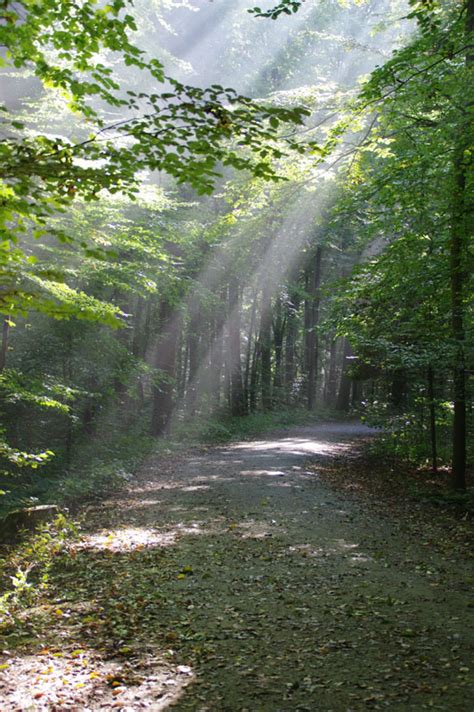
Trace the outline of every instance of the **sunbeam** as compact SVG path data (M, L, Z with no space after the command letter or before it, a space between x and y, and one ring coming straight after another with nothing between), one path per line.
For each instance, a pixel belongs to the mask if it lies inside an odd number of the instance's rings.
M42 712L69 710L252 710L465 709L472 697L466 556L470 537L474 350L472 323L472 115L474 0L265 0L260 8L251 0L2 0L1 52L0 330L0 710Z

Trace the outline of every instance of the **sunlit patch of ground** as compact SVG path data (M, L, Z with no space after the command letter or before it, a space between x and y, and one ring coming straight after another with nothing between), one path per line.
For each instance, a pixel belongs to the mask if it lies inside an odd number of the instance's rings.
M193 672L189 666L172 666L163 664L151 658L132 661L103 660L92 650L78 649L70 652L54 651L45 648L35 655L15 656L6 656L2 658L0 681L0 694L3 705L1 709L10 712L17 712L50 710L56 712L64 710L101 710L118 708L123 711L145 709L161 710L167 708L193 679Z
M346 444L328 442L321 427L322 439L306 430L282 441L260 440L256 451L251 443L240 443L238 452L228 448L209 449L203 457L176 457L162 465L157 459L144 467L140 478L107 502L88 511L84 542L55 563L46 595L11 626L4 660L4 687L0 689L0 712L26 712L27 707L15 707L9 694L21 693L34 711L49 712L120 709L124 712L175 709L180 712L307 711L389 709L398 712L469 710L469 639L464 614L470 591L463 585L464 571L450 531L447 537L431 518L421 520L417 510L412 520L381 516L356 495L341 496L325 483L324 468L342 448L344 463L350 454ZM450 546L445 555L435 550L444 537ZM309 441L316 460L312 471ZM38 656L40 645L50 650ZM85 648L76 658L74 648Z
M277 470L254 469L252 470L241 470L239 475L248 476L254 476L258 477L262 476L279 477L284 477L285 473L281 471Z
M260 539L272 536L275 532L275 525L278 523L274 520L265 522L250 519L244 522L230 524L229 529L239 535L243 539ZM282 529L280 527L277 532L282 533Z
M134 498L137 499L137 494L140 499L143 493L149 493L151 488L157 491L177 490L190 491L201 489L209 489L209 484L217 480L222 481L226 481L226 478L222 478L217 475L213 474L206 475L204 472L199 477L195 478L190 477L185 480L181 479L161 479L159 484L155 483L154 487L141 488L138 492L134 490ZM232 480L229 477L227 481Z
M240 443L232 446L228 449L234 451L244 450L254 453L282 453L294 455L332 455L341 454L350 448L349 444L325 442L318 441L310 438L292 437L288 437L277 440L266 440L256 441L249 443Z
M315 547L308 544L300 544L296 545L292 545L288 547L288 551L292 553L300 554L304 557L312 557L323 558L331 556L334 552L324 547Z
M188 492L193 492L201 490L207 490L210 488L209 485L198 484L200 485L193 485L185 487L182 488L183 491Z
M323 547L313 546L309 544L300 544L288 546L288 551L294 554L299 554L304 557L314 557L320 559L328 559L332 557L336 557L346 559L349 563L354 564L373 562L375 560L364 552L357 551L359 544L352 543L348 543L343 540L335 540L332 544L328 544Z
M71 548L73 552L82 549L91 549L114 552L124 552L143 549L147 547L158 547L165 548L175 544L179 536L188 535L206 535L212 532L203 527L201 522L193 522L188 525L178 521L174 528L162 530L142 527L127 527L90 534L83 536L80 541Z
M80 543L74 548L91 548L100 550L119 551L130 551L134 549L141 549L145 547L158 546L164 547L174 545L177 535L177 531L162 531L140 527L130 527L111 531L92 534L83 537Z
M162 504L162 500L156 499L144 499L140 498L135 498L132 500L126 500L122 502L122 508L129 508L132 503L135 509L143 509L149 507L156 507Z

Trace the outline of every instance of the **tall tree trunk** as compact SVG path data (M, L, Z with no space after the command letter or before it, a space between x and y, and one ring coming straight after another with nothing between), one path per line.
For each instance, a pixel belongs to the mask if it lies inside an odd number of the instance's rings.
M8 348L9 331L10 327L10 321L9 316L3 320L2 334L2 338L0 350L0 373L3 371L6 365L6 360Z
M454 404L452 470L452 484L455 489L466 490L466 382L464 307L463 303L466 278L465 258L467 247L473 238L474 226L474 199L472 195L474 191L472 171L473 165L472 146L474 141L473 114L474 101L472 97L474 77L474 0L465 0L466 22L465 28L467 53L466 58L467 75L466 97L462 121L458 129L454 156L453 171L454 185L450 250L451 266L451 314L452 330L455 347L453 378L453 398Z
M249 411L252 413L257 410L258 390L258 385L260 369L260 362L261 352L259 339L256 337L255 343L251 368L249 390Z
M321 245L318 245L316 250L315 263L313 311L314 346L315 353L314 360L314 387L313 394L314 402L316 401L317 391L318 377L320 341L318 329L319 325L321 298L321 266L323 250Z
M270 410L272 406L271 375L271 328L272 324L271 305L271 290L268 282L266 282L263 288L262 296L261 315L259 340L260 344L261 378L261 384L262 406L263 410Z
M285 394L287 404L291 403L296 374L296 349L297 327L297 322L298 298L295 296L289 298L287 305L287 328L285 344Z
M177 374L177 394L180 399L184 398L186 390L189 356L189 341L182 330L179 337L180 364L180 368Z
M360 401L361 397L362 385L360 381L356 380L352 380L351 403L352 407L356 407Z
M304 349L303 360L303 369L305 388L306 403L309 407L309 400L308 395L310 391L310 376L312 347L311 324L311 303L310 299L311 277L309 270L305 270L304 277L304 288L305 292L304 309L303 342Z
M193 415L195 411L196 405L198 385L198 377L200 361L201 321L200 309L197 307L193 309L188 328L188 341L189 367L186 394L186 408L189 414Z
M325 386L325 394L324 396L325 404L330 407L334 407L336 402L337 382L337 339L330 337L329 363L328 368Z
M390 400L392 404L397 410L401 410L405 405L407 397L406 376L406 372L401 369L393 371L392 379L390 385Z
M151 426L151 435L158 436L169 432L174 402L174 390L176 371L176 354L179 330L179 325L177 319L173 317L173 309L167 301L163 301L160 310L160 320L161 324L160 335L154 361L155 367L161 371L163 376L162 380L152 388L153 404Z
M283 313L283 307L280 295L276 301L274 311L273 327L274 343L275 362L274 379L273 383L274 387L274 401L283 402L283 374L282 370L283 366L283 346L286 323Z
M213 327L212 341L210 358L211 380L211 391L213 404L214 408L219 408L221 401L221 380L223 365L224 354L223 333L223 324L224 320L222 312L222 307L219 307L218 312L215 316Z
M428 367L427 375L428 389L428 394L430 418L430 439L431 445L432 467L432 472L437 474L437 449L436 426L436 412L434 388L434 373L431 364Z
M142 297L138 296L135 302L135 306L133 312L133 327L131 349L134 356L139 357L142 355L142 346L143 326L142 324L144 316L145 306L145 301Z
M148 343L149 335L151 304L151 300L146 301L143 297L137 297L133 327L132 352L136 358L145 359ZM136 381L136 398L139 411L143 408L145 400L145 394L143 380L143 376L139 375Z
M342 367L341 378L336 403L336 409L345 412L349 410L351 389L351 380L348 375L349 360L352 355L352 350L349 342L347 338L344 338L343 352L342 357Z
M252 359L252 348L255 325L256 310L257 304L257 296L255 290L252 295L252 302L250 323L249 327L246 354L244 378L244 400L247 411L250 406L250 383Z
M306 342L307 386L307 406L309 410L314 410L316 402L316 388L318 365L318 355L319 339L317 331L319 319L322 247L318 244L314 258L314 263L306 279L308 292L306 325L307 331Z
M228 305L229 309L228 322L228 344L230 379L230 389L231 413L235 416L242 416L245 412L245 408L242 379L241 364L241 321L240 306L239 283L237 277L231 276L229 283L229 294Z

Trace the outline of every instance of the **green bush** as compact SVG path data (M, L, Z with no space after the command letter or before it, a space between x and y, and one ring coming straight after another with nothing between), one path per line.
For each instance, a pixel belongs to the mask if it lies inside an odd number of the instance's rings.
M64 514L59 514L52 522L42 525L20 545L8 550L5 556L0 559L0 574L1 588L3 592L0 596L0 631L6 633L11 626L15 624L16 615L22 608L32 605L43 591L48 587L50 570L57 558L65 549L68 543L77 537L78 532L75 524Z

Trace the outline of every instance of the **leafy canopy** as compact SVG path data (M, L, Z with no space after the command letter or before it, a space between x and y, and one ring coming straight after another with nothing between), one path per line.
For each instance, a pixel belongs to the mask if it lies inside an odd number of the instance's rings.
M268 180L280 180L274 162L284 154L283 143L275 141L281 122L302 123L309 112L302 107L266 106L219 85L202 88L185 85L166 75L161 62L144 54L129 38L136 29L134 17L127 12L133 0L114 0L103 6L95 0L83 0L74 3L54 0L1 0L0 44L6 49L2 64L5 71L31 71L46 89L58 92L67 100L70 109L80 117L79 138L74 139L37 130L31 123L22 122L4 106L0 107L4 138L0 150L2 177L0 184L0 260L1 278L0 310L7 314L23 313L31 308L50 311L50 300L43 295L53 293L53 299L66 304L73 295L67 289L50 283L50 276L35 266L36 260L31 249L20 244L52 235L64 242L72 242L71 234L51 221L59 212L67 212L73 199L98 200L102 191L128 193L132 198L137 190L138 178L143 171L164 171L180 183L187 182L199 193L211 193L222 165L249 172ZM148 84L154 91L138 92L121 84L113 69L118 54L120 63L130 68L132 86ZM283 141L289 149L303 150L291 136Z

